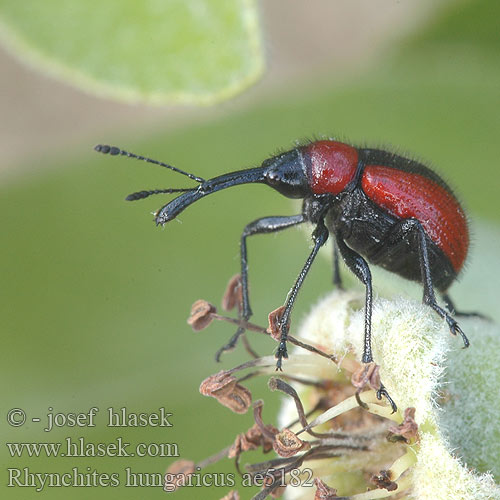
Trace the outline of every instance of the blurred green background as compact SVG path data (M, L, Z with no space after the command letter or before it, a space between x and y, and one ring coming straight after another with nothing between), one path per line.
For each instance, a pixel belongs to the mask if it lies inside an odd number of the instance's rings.
M218 305L228 279L239 270L239 237L244 224L261 216L293 214L298 208L264 186L243 186L202 200L162 229L154 226L151 213L168 200L160 196L131 204L123 202L126 194L146 188L182 187L190 185L183 177L163 169L126 159L99 156L91 150L96 142L117 142L125 149L157 158L207 178L228 171L256 165L279 149L291 149L296 139L332 136L357 144L390 147L431 163L454 187L470 213L473 228L482 226L479 221L500 222L498 140L500 129L500 3L493 1L444 2L417 30L394 41L375 57L355 64L343 75L333 66L292 86L285 78L271 90L255 92L250 98L220 105L222 110L205 110L200 117L185 119L180 108L146 134L131 127L86 141L71 149L60 143L59 147L2 178L0 201L3 237L1 248L1 306L2 434L9 441L58 442L68 436L85 438L92 442L111 442L121 435L128 442L178 443L182 457L198 461L220 450L251 425L251 415L237 416L197 392L200 381L224 367L231 367L246 358L240 346L217 365L212 356L234 331L232 327L219 323L195 335L185 322L192 302L201 297ZM306 257L309 243L303 231L292 230L272 236L257 237L249 242L252 301L255 322L265 325L268 312L281 304ZM137 472L164 472L171 458L13 458L2 448L2 467L28 467L31 472L79 471L119 472L122 483L126 466ZM32 488L7 488L7 475L4 471L2 498L151 498L165 495L160 488L46 488L39 494ZM87 412L92 405L101 408L94 428L42 430L42 425L29 422L18 428L7 426L4 416L10 408L23 408L30 418L46 416L49 406L56 412ZM110 406L136 412L152 412L161 407L172 413L173 428L106 428L105 413ZM330 260L320 258L302 290L293 317L295 325L317 299L331 288ZM255 399L265 398L264 417L270 422L279 405L279 397L266 389L264 380L247 382ZM230 488L198 491L185 489L174 494L179 498L221 498ZM271 340L249 337L259 353L270 354L275 346ZM477 291L474 304L458 304L468 310L498 301ZM227 460L208 472L235 471ZM476 228L475 246L487 245L476 239L488 232ZM455 285L457 298L468 279ZM243 499L257 491L243 491ZM500 251L490 247L493 256Z

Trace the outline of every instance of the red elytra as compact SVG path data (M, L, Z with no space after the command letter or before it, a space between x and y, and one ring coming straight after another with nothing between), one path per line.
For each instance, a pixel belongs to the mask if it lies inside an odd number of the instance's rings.
M369 165L364 168L361 184L364 193L373 201L393 215L403 218L415 218L419 220L431 239L446 254L457 274L461 269L465 261L469 244L469 237L466 217L456 198L450 192L431 180L421 175L388 167L375 165Z

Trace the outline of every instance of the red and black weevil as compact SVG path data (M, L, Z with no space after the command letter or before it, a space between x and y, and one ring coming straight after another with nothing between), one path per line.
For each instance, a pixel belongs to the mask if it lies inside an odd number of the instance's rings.
M287 342L291 312L300 288L319 250L326 242L330 233L334 239L334 283L340 284L338 265L339 254L352 272L362 281L366 289L363 363L373 363L371 343L372 279L367 260L405 278L423 283L423 301L446 320L452 334L460 334L466 348L470 343L453 316L457 312L446 292L464 266L469 244L467 220L463 210L449 186L433 171L419 162L383 150L357 147L331 140L320 140L265 160L260 167L232 172L207 180L166 164L127 152L115 147L97 145L95 151L139 159L165 167L187 176L199 184L194 188L147 190L128 195L127 200L136 200L160 193L183 193L156 212L156 225L163 225L178 216L185 208L207 195L239 184L254 183L267 184L286 197L303 199L302 211L299 215L263 217L252 222L244 228L241 238L242 325L252 316L248 293L247 236L275 232L306 222L316 225L312 235L314 246L287 298L280 323L281 337L276 354L277 369L281 369L283 358L287 358ZM217 360L221 353L234 347L245 327L240 326L230 341L217 352ZM434 288L440 291L449 312L437 304ZM382 384L377 394L379 399L384 395L396 410L395 405Z

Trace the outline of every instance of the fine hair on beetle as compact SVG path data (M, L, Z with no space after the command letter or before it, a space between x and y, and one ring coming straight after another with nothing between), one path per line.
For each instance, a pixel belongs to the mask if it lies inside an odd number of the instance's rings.
M94 149L101 153L138 159L170 169L197 183L194 187L144 190L130 194L126 199L132 201L158 194L178 194L155 213L155 223L162 226L175 218L190 205L212 193L241 184L258 183L267 185L286 197L303 200L301 213L293 215L262 217L247 224L243 230L240 243L241 303L238 328L227 344L216 352L217 361L223 352L233 349L252 315L248 286L247 238L252 235L277 232L307 222L313 225L313 247L288 294L278 319L279 341L275 356L277 369L281 371L283 360L288 357L287 342L292 310L300 289L319 250L331 236L333 240L333 283L341 288L340 258L365 287L365 318L362 362L369 366L374 365L371 343L371 320L373 301L372 278L369 264L377 265L406 279L419 282L423 287L423 302L445 320L452 334L461 336L465 347L470 343L453 316L478 314L458 312L448 294L448 290L463 268L469 248L469 230L465 212L448 184L431 169L419 161L381 149L353 146L347 143L323 138L282 152L263 161L260 166L226 173L210 179L206 179L165 163L109 146L99 145ZM376 396L386 397L395 412L396 406L381 381ZM441 296L447 308L442 307L437 303L436 290Z

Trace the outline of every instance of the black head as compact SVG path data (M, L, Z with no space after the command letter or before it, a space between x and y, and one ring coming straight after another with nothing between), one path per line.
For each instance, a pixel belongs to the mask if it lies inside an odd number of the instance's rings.
M310 188L300 147L273 157L266 160L261 164L264 171L264 182L271 187L275 189L283 195L292 198L303 198L310 194Z

